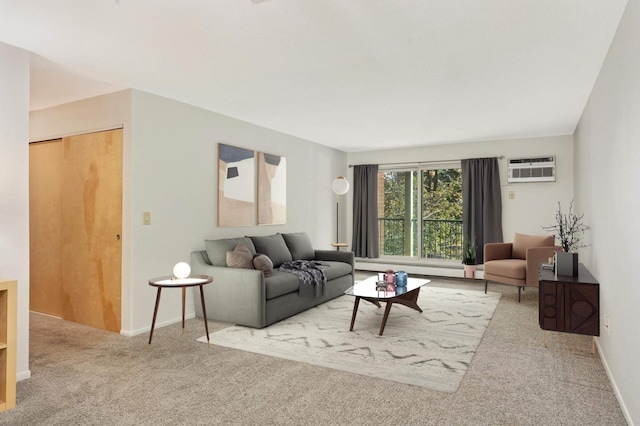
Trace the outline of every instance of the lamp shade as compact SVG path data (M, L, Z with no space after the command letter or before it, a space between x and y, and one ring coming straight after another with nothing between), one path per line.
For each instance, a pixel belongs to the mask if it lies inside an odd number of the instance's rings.
M185 262L180 262L175 265L173 269L173 273L176 278L181 279L187 278L190 274L191 270L189 264Z
M339 176L333 181L331 186L334 193L338 195L340 195L344 194L349 191L350 186L349 182L343 176Z

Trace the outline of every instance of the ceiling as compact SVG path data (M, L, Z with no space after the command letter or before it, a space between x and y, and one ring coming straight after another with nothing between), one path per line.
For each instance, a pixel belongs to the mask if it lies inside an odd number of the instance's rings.
M131 87L163 96L348 152L471 141L572 134L583 110L628 0L114 0L0 0L0 41L32 52L30 108L35 110Z

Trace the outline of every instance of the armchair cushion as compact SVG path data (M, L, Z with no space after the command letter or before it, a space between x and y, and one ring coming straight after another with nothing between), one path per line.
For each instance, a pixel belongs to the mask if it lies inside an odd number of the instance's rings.
M496 276L509 278L517 280L525 280L526 274L526 262L521 259L502 259L500 260L495 260L485 263L484 270L486 274L496 275Z
M513 241L512 258L525 259L527 258L527 249L534 247L542 247L553 246L556 238L552 235L529 235L516 233Z
M510 259L512 256L512 249L513 243L486 243L484 247L484 262L485 264L490 261L502 259Z

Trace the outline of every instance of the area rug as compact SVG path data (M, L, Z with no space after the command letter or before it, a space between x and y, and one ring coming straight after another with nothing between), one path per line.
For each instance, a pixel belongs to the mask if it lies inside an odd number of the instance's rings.
M393 305L383 335L378 336L385 304L380 308L363 300L360 304L353 332L348 331L355 297L344 295L263 329L232 326L210 334L212 344L394 381L446 392L455 392L463 378L502 294L424 286L420 291L418 304L423 309L422 313L401 305ZM197 340L206 343L206 335Z

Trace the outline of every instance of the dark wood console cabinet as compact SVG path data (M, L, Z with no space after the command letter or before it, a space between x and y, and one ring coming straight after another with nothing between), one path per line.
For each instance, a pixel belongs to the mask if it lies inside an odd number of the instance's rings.
M596 336L600 336L599 305L599 284L583 264L579 264L578 276L556 276L553 271L541 268L539 280L539 325L544 330L564 332Z

